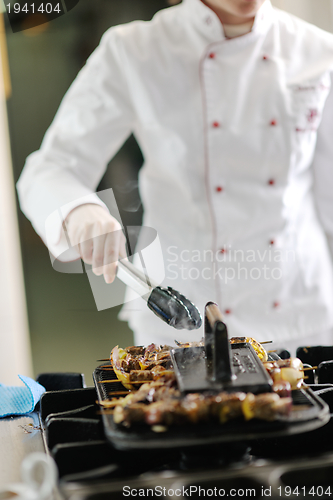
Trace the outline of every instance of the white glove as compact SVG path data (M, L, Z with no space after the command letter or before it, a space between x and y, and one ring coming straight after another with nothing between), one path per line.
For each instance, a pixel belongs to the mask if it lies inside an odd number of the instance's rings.
M100 206L95 204L85 204L74 209L66 218L65 223L69 239L72 246L76 246L78 252L85 263L91 264L94 274L98 276L103 275L106 283L112 283L115 279L117 268L117 263L119 256L126 257L126 252L125 239L119 222L107 212L107 210Z

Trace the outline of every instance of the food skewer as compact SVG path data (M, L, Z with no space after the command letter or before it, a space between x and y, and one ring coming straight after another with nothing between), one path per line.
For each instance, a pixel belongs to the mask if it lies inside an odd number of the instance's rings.
M118 379L114 379L110 380L104 380L98 381L99 384L110 383L120 383L122 382Z
M293 409L290 396L291 384L297 388L306 377L303 372L317 369L310 366L302 369L303 365L299 359L263 361L265 367L274 381L282 386L274 388L274 392L259 394L228 394L223 392L217 396L196 394L191 394L180 397L174 378L170 379L170 386L166 383L150 385L165 367L168 375L169 366L159 364L165 357L164 351L168 352L167 346L160 346L152 344L145 348L141 346L129 347L124 349L114 348L111 355L111 363L106 359L101 369L114 372L117 378L109 379L109 375L104 375L105 380L99 380L98 384L122 383L123 387L118 391L118 387L110 385L107 391L107 400L100 403L100 414L113 415L113 420L116 424L128 426L137 421L143 422L151 426L175 420L176 424L195 419L206 419L208 409L211 408L210 417L223 423L230 418L235 418L238 414L247 420L254 418L273 420L281 415L288 416ZM257 346L258 342L248 337L240 337L229 343L241 343L245 340L253 345L257 356L262 360L261 352ZM151 371L152 379L142 380ZM152 394L156 395L156 400L151 400ZM272 343L272 341L266 341L261 344ZM99 376L103 376L103 371L99 371ZM148 391L152 392L147 400ZM301 387L307 387L305 383ZM112 387L116 390L112 393Z
M126 395L130 393L132 391L125 390L127 391L119 391L111 392L108 394L112 396L119 395Z
M111 401L103 401L99 403L96 404L98 404L104 409L113 408L119 404L119 398L115 398L115 400Z
M113 379L111 380L100 381L97 383L101 384L108 383L123 383L118 379ZM147 380L143 381L132 381L129 383L134 384L143 384L148 382L152 382L152 380Z

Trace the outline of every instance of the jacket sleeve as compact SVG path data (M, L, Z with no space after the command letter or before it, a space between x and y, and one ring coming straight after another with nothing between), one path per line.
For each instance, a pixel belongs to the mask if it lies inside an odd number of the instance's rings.
M43 140L40 150L31 154L27 160L17 185L21 209L32 223L36 231L47 245L52 254L56 257L69 248L61 224L72 209L85 203L94 203L105 206L94 192L107 167L109 161L130 134L133 128L134 116L125 79L122 70L121 46L118 42L117 28L111 28L102 38L101 42L78 75L66 94L54 119ZM79 256L72 248L72 253L67 253L67 261Z
M318 130L318 136L315 154L313 162L314 184L314 191L315 201L320 221L325 232L333 258L333 72L331 75L331 89L326 101L324 109L321 123Z

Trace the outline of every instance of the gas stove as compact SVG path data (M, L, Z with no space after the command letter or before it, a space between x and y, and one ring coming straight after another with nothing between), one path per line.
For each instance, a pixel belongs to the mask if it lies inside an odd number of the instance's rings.
M113 499L140 496L170 500L211 496L215 498L223 497L284 498L312 499L333 497L333 418L318 429L293 435L240 440L233 443L220 443L188 448L183 446L176 449L138 449L130 451L116 449L105 436L101 413L95 388L86 388L82 377L78 374L42 374L37 380L48 389L41 399L40 415L46 447L58 466L60 479L59 488L65 500L94 500ZM300 348L296 354L306 363L310 361L318 367L314 372L307 371L309 387L329 405L331 417L333 413L333 361L328 358L333 352L321 348Z

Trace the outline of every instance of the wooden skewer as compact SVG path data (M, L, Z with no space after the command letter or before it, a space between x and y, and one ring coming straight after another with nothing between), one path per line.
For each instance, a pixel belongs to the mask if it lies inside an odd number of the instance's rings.
M268 353L277 352L277 350L270 350L268 351L266 352Z
M108 383L121 383L121 381L117 379L114 379L110 380L106 380L98 381L99 384Z
M111 364L109 365L102 365L97 368L101 368L99 369L103 368L101 369L107 368L111 369L109 368L113 366Z
M119 391L111 392L108 394L114 396L117 395L126 395L130 393L132 391L127 390L125 391Z
M131 381L128 383L133 384L143 384L153 382L153 380L146 380L144 381Z
M119 400L118 398L114 398L116 399L112 401L106 401L98 402L99 405L105 408L113 408L113 407L118 405L119 404Z
M266 344L273 343L273 341L271 340L267 341L258 342L261 344Z
M107 359L102 359L96 360L97 362L110 361L110 358L105 358Z
M318 366L315 366L311 367L306 367L301 370L304 371L314 370L318 368Z
M145 381L132 381L126 382L124 383L133 384L143 384L148 382L152 382L152 380L147 380ZM113 383L117 382L122 383L121 381L117 379L112 379L114 380L109 380L99 381L98 383L102 384L105 383Z

